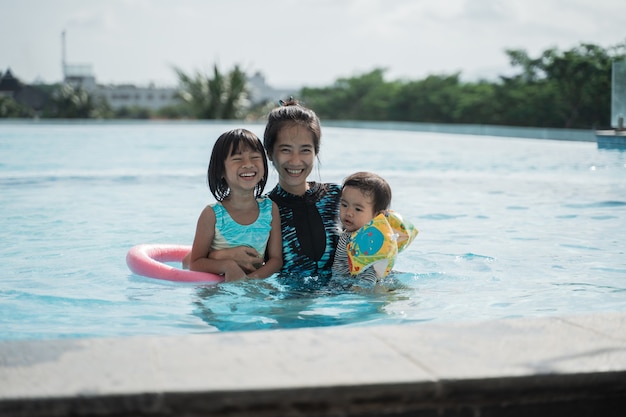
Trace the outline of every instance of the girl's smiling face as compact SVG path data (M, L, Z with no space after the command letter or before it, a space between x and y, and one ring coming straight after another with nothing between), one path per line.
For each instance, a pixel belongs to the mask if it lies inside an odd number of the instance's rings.
M257 184L262 180L265 173L264 171L263 154L255 150L248 148L240 148L226 158L224 165L224 177L228 185L231 190L240 190L245 191L254 190Z
M375 217L373 196L367 195L357 188L349 186L344 186L342 192L340 204L340 218L346 232L354 232L365 225Z

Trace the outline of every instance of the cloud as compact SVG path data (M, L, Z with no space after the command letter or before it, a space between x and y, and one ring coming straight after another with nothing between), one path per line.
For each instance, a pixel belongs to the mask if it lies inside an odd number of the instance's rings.
M242 0L232 1L210 0L109 0L105 1L63 0L48 1L24 0L13 2L3 0L0 27L13 36L0 38L0 70L10 65L16 74L28 81L39 75L48 81L61 80L61 31L66 30L68 61L92 64L97 80L103 83L119 83L123 82L169 84L176 83L173 64L186 71L211 69L214 64L225 70L239 64L247 71L262 71L269 83L277 87L318 86L328 85L340 77L348 77L368 72L375 68L388 68L387 77L415 79L434 74L461 72L472 77L493 76L510 68L504 49L525 49L532 55L551 47L572 48L580 42L596 43L606 48L626 39L622 21L626 11L626 2L618 0L449 0L442 2L427 0Z

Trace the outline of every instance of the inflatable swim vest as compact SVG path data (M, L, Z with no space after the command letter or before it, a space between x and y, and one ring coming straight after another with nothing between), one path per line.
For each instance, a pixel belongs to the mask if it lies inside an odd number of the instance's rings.
M224 277L216 274L180 269L166 264L163 262L182 262L182 260L191 250L191 246L185 245L157 244L142 244L133 247L129 250L126 257L126 261L129 268L133 273L147 277L164 280L180 282L220 282L224 281Z
M418 231L411 222L404 219L399 213L389 210L376 216L363 227L352 233L347 245L348 262L351 275L357 275L370 266L374 268L378 277L385 277L391 271L398 253L405 249L414 239L417 235Z

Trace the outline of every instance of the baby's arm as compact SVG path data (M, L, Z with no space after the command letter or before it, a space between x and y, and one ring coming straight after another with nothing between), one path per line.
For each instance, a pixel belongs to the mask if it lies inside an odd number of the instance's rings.
M335 255L332 266L332 271L333 275L338 276L350 276L350 270L348 262L347 245L349 241L350 233L343 232L339 237L336 247Z
M367 282L368 284L373 285L378 281L383 278L379 276L378 275L373 265L370 265L370 266L356 276L359 280L363 282Z
M239 267L235 261L227 259L223 260L210 259L209 256L211 252L211 246L215 233L215 213L211 207L207 206L202 212L198 220L193 244L190 257L190 270L197 271L207 272L224 275L226 281L231 281L241 279L245 277L245 272Z
M281 269L283 264L282 251L282 239L280 215L276 204L272 202L272 214L271 229L267 245L268 259L265 264L252 273L247 276L250 278L265 278L277 272Z

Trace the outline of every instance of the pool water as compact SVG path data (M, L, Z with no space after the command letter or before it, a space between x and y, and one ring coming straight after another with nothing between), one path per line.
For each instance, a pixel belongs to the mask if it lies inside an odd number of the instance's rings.
M338 182L356 170L376 171L389 181L394 192L392 207L414 222L420 233L412 245L398 257L392 277L377 291L354 292L338 284L323 288L287 286L277 279L212 285L183 284L150 279L130 273L124 259L129 248L140 243L191 244L198 215L204 206L212 201L205 175L212 144L220 133L237 125L222 123L168 122L93 122L89 123L1 122L0 127L0 227L2 268L0 278L0 340L202 333L224 331L329 326L361 326L379 324L544 316L626 310L626 152L600 149L592 143L331 127L324 127L320 162L313 175L316 180ZM263 124L247 124L249 129L262 136ZM277 174L271 170L267 191L277 182Z

